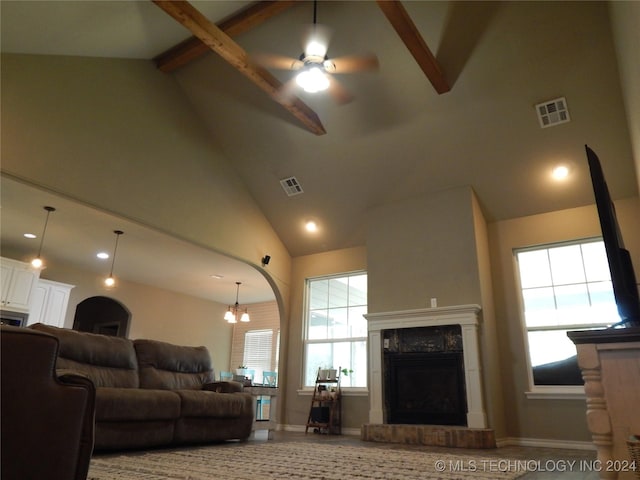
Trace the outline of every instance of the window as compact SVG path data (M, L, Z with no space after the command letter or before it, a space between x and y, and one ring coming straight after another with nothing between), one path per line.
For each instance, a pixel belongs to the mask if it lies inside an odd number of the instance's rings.
M367 322L363 315L367 313L367 274L361 272L346 275L306 279L306 321L304 345L305 351L304 387L314 386L318 368L339 368L353 371L346 376L342 376L341 387L366 387L367 372L366 368L367 354L366 342L367 338Z
M245 333L245 338L243 364L246 368L254 371L254 382L259 383L263 383L263 371L273 371L273 361L272 357L273 345L273 337L274 331L270 329L264 330L250 330ZM275 353L276 370L277 372L277 361L279 354L279 330L277 334Z
M604 243L599 239L590 239L577 242L557 244L517 250L515 254L518 267L529 357L534 385L582 385L583 383L577 363L575 346L566 333L571 330L582 330L605 327L619 321Z
M256 303L248 306L251 317L250 323L239 322L234 324L229 367L232 371L242 365L254 371L253 378L254 383L263 384L263 371L278 371L280 331L280 314L275 301L261 303Z

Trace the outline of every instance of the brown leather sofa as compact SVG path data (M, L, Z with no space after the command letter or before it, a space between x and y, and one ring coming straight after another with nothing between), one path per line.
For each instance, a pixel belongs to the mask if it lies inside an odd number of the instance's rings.
M64 480L82 480L86 479L93 447L95 390L92 382L83 377L69 374L57 377L55 373L55 361L58 350L58 340L50 335L19 327L2 326L0 331L1 349L1 463L0 470L3 480L49 479Z
M180 346L158 341L141 339L135 340L63 329L36 323L28 328L54 335L61 342L56 367L59 373L70 371L82 374L92 380L96 388L95 433L95 450L107 450L140 448L179 444L191 444L248 438L251 432L253 417L252 395L242 392L242 385L236 382L215 382L210 356L206 347Z

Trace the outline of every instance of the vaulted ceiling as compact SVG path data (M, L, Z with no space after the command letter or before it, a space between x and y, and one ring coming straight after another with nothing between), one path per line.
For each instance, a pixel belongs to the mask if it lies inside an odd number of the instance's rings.
M331 57L370 53L377 55L380 70L336 77L355 98L347 105L336 105L328 95L298 92L293 104L279 101L277 89L291 78L292 72L265 69L248 61L253 54L272 53L298 58L302 50L301 31L312 19L312 2L245 2L239 1L191 2L194 13L183 5L159 1L2 2L2 52L149 59L167 75L174 76L222 151L236 169L293 257L363 244L367 211L378 205L449 188L470 185L476 192L489 222L594 203L582 146L587 143L599 153L614 198L637 196L637 182L606 2L447 2L415 1L402 3L406 14L394 10L395 2L356 2L322 1L317 4L318 22L330 26L333 32L328 53ZM535 104L565 96L572 121L549 128L539 127ZM288 198L278 181L295 175L305 193ZM549 171L561 161L570 166L570 177L563 183L550 181ZM316 219L321 231L309 237L299 226L303 219ZM184 57L171 53L173 47L187 41L178 48L194 53Z

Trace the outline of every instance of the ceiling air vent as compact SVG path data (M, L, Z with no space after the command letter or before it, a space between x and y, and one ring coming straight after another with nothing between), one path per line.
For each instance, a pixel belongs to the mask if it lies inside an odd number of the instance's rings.
M536 110L541 128L546 128L551 126L569 122L570 119L565 97L561 97L556 99L544 102L536 105Z
M279 180L281 185L288 196L294 196L303 193L303 189L298 181L294 176Z

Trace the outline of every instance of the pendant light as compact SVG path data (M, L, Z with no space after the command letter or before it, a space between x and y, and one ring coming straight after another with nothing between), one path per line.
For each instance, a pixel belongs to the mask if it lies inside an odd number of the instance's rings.
M236 300L234 306L229 306L227 311L224 316L224 320L232 324L237 323L238 313L240 306L238 301L239 289L241 282L235 282L237 286L236 296ZM242 322L249 322L250 318L246 306L243 313L241 313L240 320Z
M113 271L116 258L116 254L118 245L119 238L124 232L120 230L114 230L113 232L116 236L115 244L112 258L112 262L110 272L108 277L104 281L105 286L109 288L115 286L115 279L113 276Z
M50 206L43 206L44 210L47 212L44 226L37 255L31 262L31 265L35 268L43 268L43 262L41 258L41 255L45 236L49 218L51 212L54 212L56 209Z

